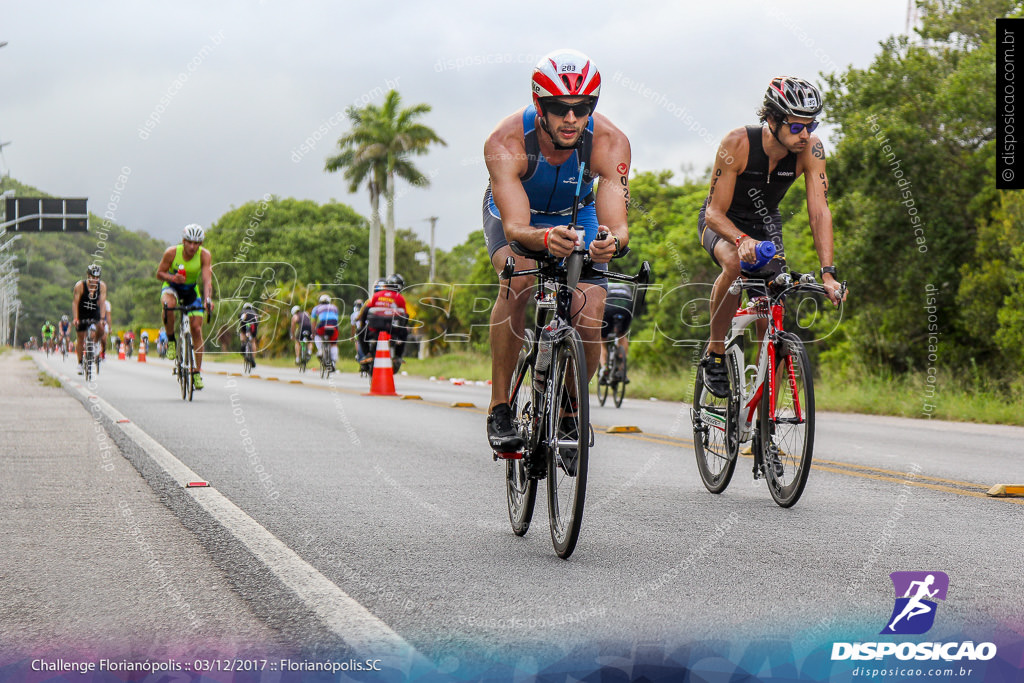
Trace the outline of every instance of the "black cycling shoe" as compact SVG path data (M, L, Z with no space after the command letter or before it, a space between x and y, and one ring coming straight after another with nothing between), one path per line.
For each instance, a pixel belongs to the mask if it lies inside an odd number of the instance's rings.
M524 442L512 421L512 412L509 404L503 403L494 407L487 418L487 432L489 444L493 450L502 453L517 452L523 447Z
M575 477L577 472L578 449L571 449L559 450L559 463L568 476ZM579 433L577 425L578 417L570 416L566 416L561 419L559 427L559 439L579 439Z
M709 352L701 362L702 367L704 368L703 377L705 387L710 393L719 398L727 398L730 393L729 378L724 355Z

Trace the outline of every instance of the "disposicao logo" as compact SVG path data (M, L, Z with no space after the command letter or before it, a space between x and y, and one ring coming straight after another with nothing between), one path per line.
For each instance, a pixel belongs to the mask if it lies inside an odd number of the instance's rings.
M900 571L889 574L894 586L896 598L893 611L886 626L879 634L924 634L933 626L937 608L937 600L945 600L949 585L949 576L941 571Z
M896 595L893 610L880 635L917 635L927 633L934 624L938 604L936 600L946 600L949 584L949 576L942 571L914 571L910 572L894 572L890 574ZM879 660L892 655L901 660L935 661L980 660L985 661L994 658L997 652L996 644L985 642L976 644L972 641L958 642L834 642L831 655L831 660Z

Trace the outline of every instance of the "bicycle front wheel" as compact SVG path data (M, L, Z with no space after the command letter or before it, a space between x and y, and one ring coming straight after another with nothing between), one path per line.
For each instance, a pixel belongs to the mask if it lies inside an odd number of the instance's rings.
M718 398L704 387L704 368L698 365L695 376L693 401L691 412L693 431L693 441L699 473L705 486L710 492L718 494L724 491L730 482L735 468L738 453L739 425L739 406L733 395L726 398ZM735 388L738 384L730 364L730 385Z
M183 341L184 359L185 363L184 372L184 377L183 398L187 398L188 401L192 401L194 389L194 375L196 366L194 353L193 342L191 334L185 334Z
M531 355L534 337L532 330L526 330L524 343L519 355L510 386L509 401L513 411L513 419L524 441L523 458L506 461L506 481L508 512L512 529L517 536L523 536L528 531L533 515L536 497L537 479L530 477L527 459L530 455L529 450L533 440L535 409Z
M782 507L790 507L798 501L805 487L811 466L814 434L814 405L813 382L809 358L801 341L791 333L781 332L775 348L775 388L773 400L766 388L759 407L759 425L764 473L771 494L776 503ZM774 411L770 410L774 401Z
M590 437L588 381L582 340L576 330L570 330L566 337L559 342L552 360L549 379L548 434L550 447L547 478L550 532L556 554L566 560L575 550L582 524L588 470Z

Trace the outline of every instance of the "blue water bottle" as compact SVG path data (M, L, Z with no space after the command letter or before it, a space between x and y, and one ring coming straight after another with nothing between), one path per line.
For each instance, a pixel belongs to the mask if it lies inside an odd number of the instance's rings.
M754 264L741 261L741 268L746 271L751 272L757 271L769 263L775 255L777 250L775 244L770 240L766 240L758 243L756 248L757 260Z

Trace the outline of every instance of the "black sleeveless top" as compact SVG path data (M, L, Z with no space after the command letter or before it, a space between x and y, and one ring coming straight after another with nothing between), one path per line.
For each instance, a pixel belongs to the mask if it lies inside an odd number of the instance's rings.
M763 148L762 139L762 127L758 125L746 126L749 148L747 163L744 172L737 177L731 205L726 214L734 223L745 224L764 224L765 208L776 224L780 219L778 205L796 178L797 155L791 152L777 163L769 176L769 159Z
M82 295L79 299L78 316L79 320L98 320L102 317L98 307L101 282L97 282L96 288L94 293L90 293L87 281L80 281L83 285L83 290Z

